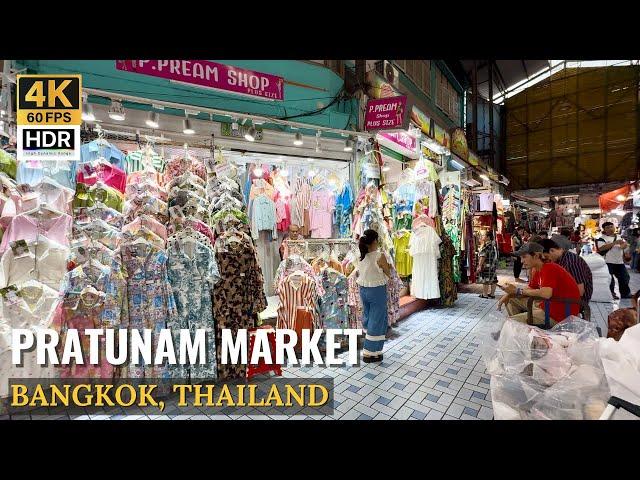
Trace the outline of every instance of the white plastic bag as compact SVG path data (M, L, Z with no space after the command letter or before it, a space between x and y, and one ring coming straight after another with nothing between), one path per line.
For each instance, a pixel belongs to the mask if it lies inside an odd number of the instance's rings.
M505 321L493 354L487 353L487 369L492 376L491 385L491 395L494 406L494 419L595 419L601 414L610 395L609 389L597 348L599 338L594 324L576 317L570 317L550 330L545 330L510 320Z

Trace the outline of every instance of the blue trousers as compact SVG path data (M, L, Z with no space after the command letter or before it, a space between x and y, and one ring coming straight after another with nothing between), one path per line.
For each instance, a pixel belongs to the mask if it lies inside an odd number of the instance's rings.
M388 325L387 310L387 293L386 284L378 287L364 287L360 286L360 294L363 306L364 314L363 327L365 334L365 340L363 350L363 356L377 356L382 354L385 339Z

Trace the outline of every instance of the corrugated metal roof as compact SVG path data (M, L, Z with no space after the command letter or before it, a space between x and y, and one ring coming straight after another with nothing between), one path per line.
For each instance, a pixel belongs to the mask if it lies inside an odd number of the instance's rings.
M549 60L495 60L493 74L493 93L494 97L522 81L527 79L544 69L549 68ZM488 71L488 60L476 60L478 71L478 92L481 97L488 99L489 94ZM460 62L468 78L469 85L471 85L471 73L473 68L474 60L461 60Z

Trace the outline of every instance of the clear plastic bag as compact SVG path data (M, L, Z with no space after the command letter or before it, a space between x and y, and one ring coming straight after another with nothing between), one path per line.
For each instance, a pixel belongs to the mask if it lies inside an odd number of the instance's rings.
M606 378L598 352L598 335L594 324L576 317L571 317L548 331L511 320L505 321L497 341L493 335L489 335L484 356L488 372L492 375L491 394L496 419L594 419L603 411L610 394Z

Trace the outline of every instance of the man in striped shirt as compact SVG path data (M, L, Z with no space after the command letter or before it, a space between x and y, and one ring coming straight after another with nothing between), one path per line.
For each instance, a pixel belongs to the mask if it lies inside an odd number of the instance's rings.
M593 291L593 282L592 273L586 261L581 257L570 251L571 245L570 241L561 235L553 235L551 239L544 239L539 243L543 246L545 258L558 264L570 273L578 285L582 300L587 303L590 301Z

